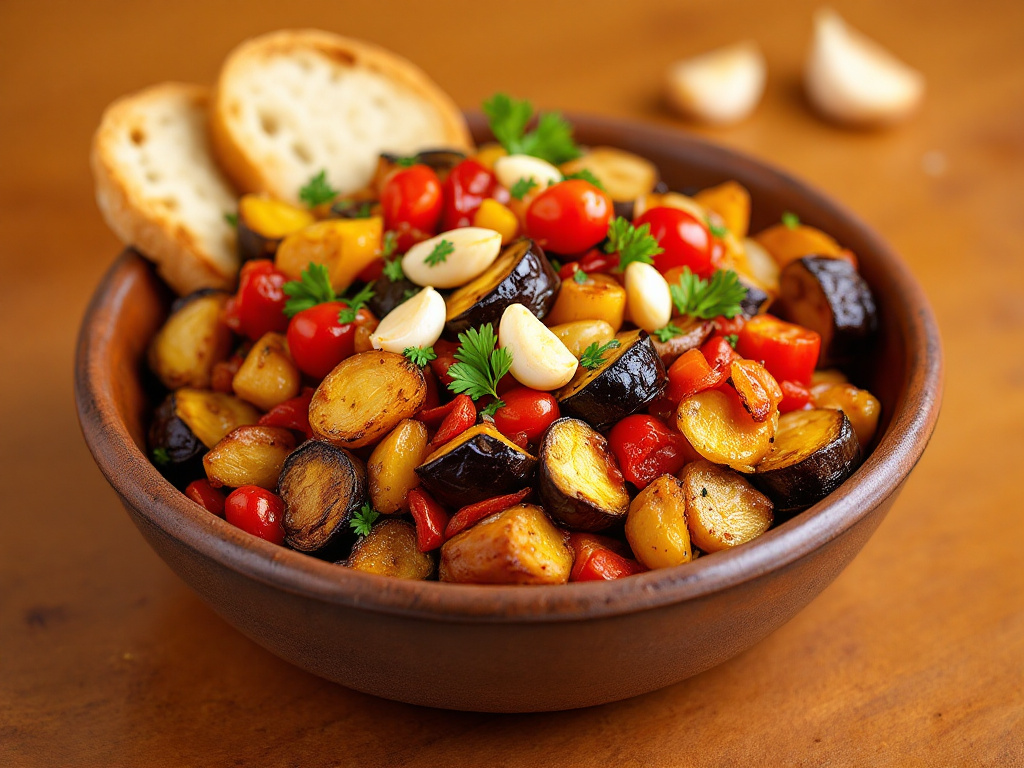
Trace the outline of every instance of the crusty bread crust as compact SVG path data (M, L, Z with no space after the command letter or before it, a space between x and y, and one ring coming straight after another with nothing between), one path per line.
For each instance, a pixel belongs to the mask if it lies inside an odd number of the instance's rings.
M348 193L369 182L379 151L413 152L419 149L443 147L470 150L474 147L463 115L451 99L420 69L403 58L374 45L317 30L283 30L251 39L232 50L221 69L211 115L211 133L217 158L232 181L243 192L264 192L295 203L300 185L321 170L326 170L329 183ZM316 95L300 93L283 104L281 93L270 97L265 91L280 84L283 66L294 66L322 76L321 91ZM259 110L273 110L272 119L279 122L289 141L253 128L266 116ZM326 128L323 109L332 100L350 105L348 113L331 116L331 128ZM430 126L427 135L410 136L410 125ZM400 104L405 113L396 116Z
M220 172L209 151L207 127L209 88L179 83L163 83L119 99L106 109L93 141L91 159L98 205L109 226L126 245L132 245L156 264L159 274L180 295L205 287L230 288L236 280L239 262L234 243L234 229L223 218L223 214L235 210L237 196L227 180Z

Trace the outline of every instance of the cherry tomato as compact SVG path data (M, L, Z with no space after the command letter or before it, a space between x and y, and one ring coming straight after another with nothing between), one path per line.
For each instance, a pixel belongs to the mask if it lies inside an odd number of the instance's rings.
M225 496L224 492L216 488L206 479L200 479L190 483L185 489L185 495L216 516L223 518L225 513Z
M810 385L812 374L818 360L821 344L820 334L804 327L783 321L771 315L758 315L748 321L738 335L737 351L744 357L762 362L777 381L791 381L806 387Z
M665 424L650 416L643 414L634 414L623 419L614 426L609 434L609 444L618 461L625 479L642 489L662 474L675 474L686 463L695 457L693 449L684 436L669 429Z
M460 344L456 342L451 342L440 338L433 346L436 358L429 363L432 371L436 376L440 384L446 386L451 384L453 380L448 374L448 370L456 361L454 355L459 350Z
M783 396L778 406L779 413L785 413L796 410L804 410L811 407L812 395L809 389L803 385L795 382L782 380L778 382Z
M716 259L711 233L705 224L688 212L679 209L666 207L655 207L646 211L633 222L637 229L645 224L650 225L650 233L664 250L661 254L654 256L654 265L662 274L673 268L685 266L702 278L709 278L718 267L721 256Z
M509 200L508 191L499 184L493 172L474 159L466 159L453 168L443 185L444 199L444 208L441 227L442 231L472 225L474 215L484 199L493 197L504 204Z
M551 394L520 386L509 390L501 396L505 405L497 410L494 416L495 427L508 438L518 432L525 432L529 443L536 443L550 424L560 416L560 410L556 399Z
M552 185L538 194L527 211L525 226L527 234L542 247L561 254L579 253L591 248L606 238L610 219L613 213L613 205L610 197L592 184L582 179L573 179Z
M385 229L397 232L397 251L404 252L417 242L435 234L443 211L444 200L441 183L436 173L429 166L417 164L397 171L390 176L384 186L380 199Z
M287 297L283 290L284 284L290 280L276 268L271 260L249 260L242 266L238 291L226 304L223 316L224 322L236 332L255 341L268 332L283 332L288 326L288 317L283 313Z
M338 314L348 306L344 301L335 301L315 305L296 314L287 327L287 340L290 354L301 371L316 379L322 379L340 362L354 353L354 339L356 327L370 318L369 313L361 309L352 323L339 323Z
M256 486L243 486L230 493L225 502L225 517L228 522L253 535L275 544L283 543L285 536L283 524L284 506L282 499L272 492Z

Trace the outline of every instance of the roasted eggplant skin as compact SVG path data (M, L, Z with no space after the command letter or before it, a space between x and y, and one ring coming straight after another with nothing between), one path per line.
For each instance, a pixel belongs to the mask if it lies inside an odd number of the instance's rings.
M578 387L580 379L575 378L556 394L562 414L582 419L599 431L605 431L623 418L641 410L660 395L667 385L666 369L648 333L640 330L617 334L622 349L609 356L604 364L594 372L581 368L575 376L590 378L584 386Z
M379 278L373 283L374 292L367 305L377 318L383 318L399 305L403 303L422 289L406 278L395 281L390 280L386 274L381 274Z
M177 414L175 394L171 392L155 411L148 435L148 445L157 467L175 483L180 476L194 469L196 475L202 474L201 457L209 450ZM156 456L167 459L167 461L157 460Z
M746 290L746 294L740 303L741 314L747 318L751 318L765 310L768 304L771 300L771 296L761 288L746 280L738 278Z
M508 245L499 256L494 265L480 277L489 276L494 279L493 269L505 272L489 290L478 296L477 282L480 278L453 292L447 300L450 307L468 301L467 308L446 320L446 330L453 335L487 323L497 326L505 309L513 303L523 304L538 318L543 319L555 303L561 283L560 279L552 267L542 248L530 239L521 239Z
M493 425L484 423L471 428L434 452L416 470L422 484L438 502L453 509L519 490L529 485L537 464L537 458L519 448L500 435Z
M426 165L440 175L443 176L450 172L454 167L466 159L466 155L461 151L443 148L420 150L414 157L416 164ZM395 164L403 157L392 153L382 153L381 158L389 164Z

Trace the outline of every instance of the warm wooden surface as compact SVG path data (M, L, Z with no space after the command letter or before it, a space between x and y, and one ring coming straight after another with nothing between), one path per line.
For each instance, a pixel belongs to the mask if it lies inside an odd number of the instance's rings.
M814 4L670 2L564 4L520 2L496 10L453 3L286 3L183 0L172 4L6 2L0 6L0 201L2 368L0 379L0 764L7 766L348 765L1004 765L1024 765L1024 515L1019 504L1024 420L1024 9L1020 2L837 3L837 9L927 73L930 92L925 108L913 123L886 133L851 133L824 125L807 111L796 84ZM948 376L943 416L932 444L889 517L857 560L804 612L753 650L692 680L635 700L584 711L526 717L458 714L393 704L330 685L286 665L233 631L182 585L144 544L89 458L76 424L70 388L74 334L91 290L119 248L94 206L86 154L102 107L118 95L163 79L210 82L224 53L248 34L298 25L319 26L389 45L419 63L467 107L500 87L548 106L671 122L658 106L657 87L663 67L676 57L749 36L762 42L772 73L765 101L751 122L707 135L792 169L860 212L901 250L932 298L944 334Z

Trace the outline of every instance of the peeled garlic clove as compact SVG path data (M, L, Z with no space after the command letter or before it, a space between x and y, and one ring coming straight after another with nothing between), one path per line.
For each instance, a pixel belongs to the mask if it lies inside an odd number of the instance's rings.
M499 324L499 346L508 349L512 355L511 374L517 381L536 390L549 391L565 385L574 376L578 363L577 359L553 332L549 329L522 304L512 304L505 309Z
M711 51L693 58L677 62L670 67L667 79L667 94L670 105L684 115L707 123L724 125L737 122L748 116L758 104L764 89L766 77L766 64L758 46L751 40Z
M446 307L443 297L431 287L426 287L414 296L396 307L382 319L370 337L370 341L375 349L401 354L409 347L430 347L440 338L446 319Z
M445 288L460 287L485 271L496 258L501 248L502 235L494 230L478 227L464 227L448 231L412 246L402 259L402 266L406 277L418 285ZM444 253L434 250L446 242L444 249L451 252Z
M494 162L494 172L497 179L505 188L510 189L521 179L531 180L536 184L530 191L537 192L544 190L551 184L561 181L563 177L559 169L545 160L527 155L518 154L501 157Z
M650 264L639 262L632 262L627 267L624 274L624 279L629 316L634 324L646 331L651 332L668 324L672 315L672 301L668 283L658 270Z
M842 123L867 126L893 123L906 118L920 103L924 90L924 78L920 73L904 64L876 43L846 25L842 18L831 9L822 9L816 13L814 36L804 75L805 87L810 101L825 116Z

